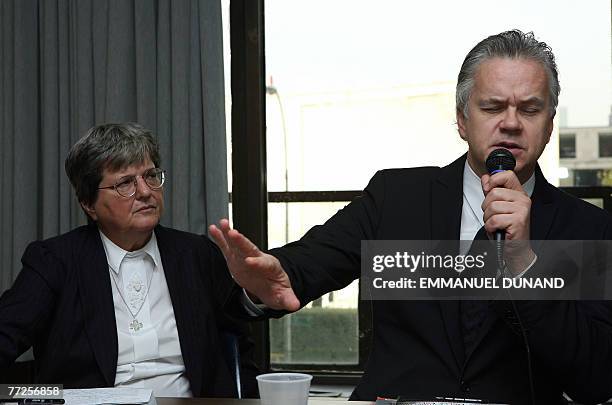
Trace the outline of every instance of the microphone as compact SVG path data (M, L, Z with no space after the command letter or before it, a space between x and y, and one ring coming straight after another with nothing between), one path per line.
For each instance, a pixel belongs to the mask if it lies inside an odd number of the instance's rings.
M504 148L498 148L491 152L487 158L485 163L489 174L492 175L499 172L510 170L514 170L516 165L516 161L514 157L510 151ZM495 233L495 241L500 242L505 239L505 232L502 230L497 230Z

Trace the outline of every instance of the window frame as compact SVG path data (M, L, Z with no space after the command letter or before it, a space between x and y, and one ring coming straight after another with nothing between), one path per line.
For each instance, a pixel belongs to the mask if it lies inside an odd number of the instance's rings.
M562 159L576 159L577 157L577 147L576 133L560 133L559 136L559 158ZM563 150L562 140L566 139L565 140L571 139L573 142L573 156L563 156L562 152Z
M598 158L603 159L607 159L612 158L612 132L598 132L597 137L598 135ZM606 139L606 141L610 143L610 154L606 155L602 155L602 140L603 140Z
M327 191L268 193L266 178L266 110L264 8L264 0L230 0L231 93L232 97L231 121L232 125L232 193L230 193L234 226L261 248L267 249L267 202L351 201L355 194L341 191L325 192ZM363 325L371 325L371 312L362 310L363 303L360 299L358 306L359 331L359 363L354 366L336 366L292 365L286 369L308 371L317 375L317 383L342 383L355 384L362 372L371 344L371 327L361 329ZM252 336L256 347L255 360L262 371L270 371L269 330L267 321L255 323Z

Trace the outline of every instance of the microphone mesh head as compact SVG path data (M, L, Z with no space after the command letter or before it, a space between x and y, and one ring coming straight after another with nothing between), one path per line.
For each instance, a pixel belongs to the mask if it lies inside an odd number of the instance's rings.
M500 148L493 151L489 155L486 160L486 165L487 169L490 174L494 173L498 171L514 170L516 164L516 160L512 154L508 149Z

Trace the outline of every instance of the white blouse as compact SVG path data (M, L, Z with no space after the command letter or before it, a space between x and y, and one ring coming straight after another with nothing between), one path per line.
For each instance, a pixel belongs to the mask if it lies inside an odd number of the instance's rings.
M173 308L165 277L155 233L144 247L136 251L128 252L116 245L100 231L109 267L112 289L118 339L118 356L115 386L122 386L152 389L155 396L192 397L189 382L185 375L185 368L180 347Z

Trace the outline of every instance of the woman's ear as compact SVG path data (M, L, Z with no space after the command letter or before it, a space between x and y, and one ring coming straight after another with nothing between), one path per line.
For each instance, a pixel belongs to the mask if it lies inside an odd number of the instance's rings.
M85 213L94 221L97 221L97 215L94 206L81 201L80 204Z

